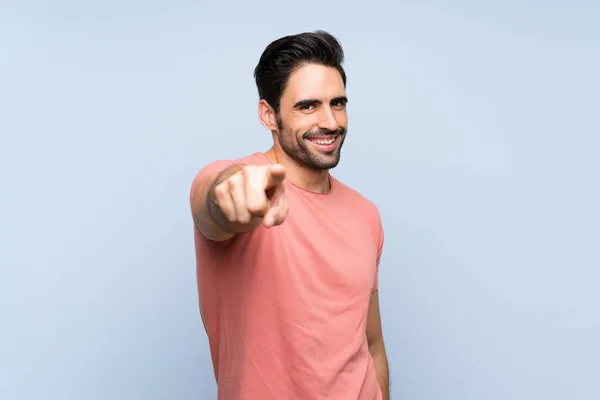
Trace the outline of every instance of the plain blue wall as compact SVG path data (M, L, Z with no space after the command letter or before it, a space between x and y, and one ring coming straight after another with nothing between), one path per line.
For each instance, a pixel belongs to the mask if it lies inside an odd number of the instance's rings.
M481 399L600 399L600 188L599 135L600 7L591 1L475 2L460 1L400 2L299 2L135 1L41 2L3 2L0 6L0 297L0 398L10 400L213 399L215 388L206 340L197 307L192 227L188 203L189 186L197 170L214 159L236 157L268 149L271 135L258 123L252 71L264 47L280 35L325 28L339 37L347 53L350 132L336 176L377 202L387 231L380 291L394 400Z

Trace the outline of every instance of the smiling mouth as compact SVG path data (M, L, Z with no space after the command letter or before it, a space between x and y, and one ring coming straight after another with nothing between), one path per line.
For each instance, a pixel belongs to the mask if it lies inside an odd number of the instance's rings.
M323 152L327 153L336 150L341 134L336 134L338 135L319 137L313 138L309 138L308 141L311 142L314 147Z
M319 145L330 145L334 143L339 135L335 135L327 138L313 138L308 140L312 142L313 143Z

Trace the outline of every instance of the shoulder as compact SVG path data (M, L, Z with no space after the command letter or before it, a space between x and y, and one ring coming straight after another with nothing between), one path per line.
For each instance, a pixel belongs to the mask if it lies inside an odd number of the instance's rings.
M332 176L331 178L334 183L339 196L343 197L343 201L352 204L353 208L359 212L363 213L370 219L376 221L380 220L380 214L378 206L370 199L356 190L343 183Z
M268 158L262 153L257 152L253 154L239 158L231 159L221 159L210 162L202 167L195 175L192 182L192 191L193 191L197 183L205 176L214 172L221 171L235 164L258 165L263 165L269 163Z
M331 176L341 200L345 204L349 204L353 211L363 216L371 231L374 238L379 244L381 246L383 242L383 235L384 235L381 215L378 206L371 200L364 195Z
M381 256L384 240L384 231L380 212L378 206L371 200L356 190L351 188L340 181L332 177L332 179L344 203L349 203L354 211L355 212L363 216L369 227L371 235L377 248L377 260Z
M231 159L221 159L213 161L203 166L197 174L195 178L198 178L199 175L205 175L217 171L224 169L232 165L238 164L257 165L261 165L269 163L268 159L264 153L257 153L259 152L253 154L239 158Z

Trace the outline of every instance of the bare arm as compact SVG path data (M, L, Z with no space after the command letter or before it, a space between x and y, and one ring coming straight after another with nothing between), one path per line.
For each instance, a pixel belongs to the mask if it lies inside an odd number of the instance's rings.
M217 241L227 240L238 234L248 232L256 228L262 223L268 227L282 223L287 213L287 204L284 200L283 191L283 180L285 176L285 170L280 166L255 166L233 165L224 170L211 173L200 179L195 188L191 200L192 213L195 224L202 234L210 240Z
M369 350L373 360L376 372L377 379L383 395L383 400L389 400L389 374L388 363L384 344L379 303L377 290L371 294L367 318L367 327L366 332Z
M211 173L203 177L197 184L192 196L191 202L193 219L197 227L204 236L211 240L218 241L224 241L236 235L230 231L232 229L226 227L225 219L223 214L218 207L214 207L215 203L215 197L214 188L220 183L224 181L232 175L241 170L245 166L241 165L234 165L224 170Z

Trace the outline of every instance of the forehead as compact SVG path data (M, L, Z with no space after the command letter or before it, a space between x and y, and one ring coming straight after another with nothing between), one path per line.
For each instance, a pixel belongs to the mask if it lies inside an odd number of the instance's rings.
M340 96L345 96L345 90L343 81L341 76L336 68L314 64L307 64L294 71L290 76L285 90L281 99L281 103L294 103L301 100L308 99L314 99L325 100L334 98Z

